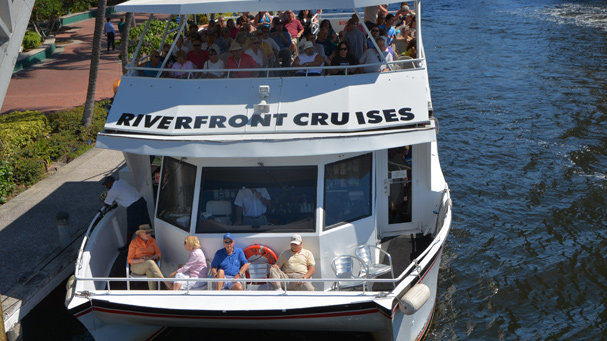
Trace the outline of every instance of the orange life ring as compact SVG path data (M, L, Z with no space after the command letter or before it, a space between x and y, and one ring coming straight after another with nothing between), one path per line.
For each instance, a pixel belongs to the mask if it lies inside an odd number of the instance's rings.
M243 249L245 256L249 262L257 262L261 259L271 265L276 263L277 259L275 252L268 247L260 244L256 244ZM246 277L250 279L248 271L246 273Z

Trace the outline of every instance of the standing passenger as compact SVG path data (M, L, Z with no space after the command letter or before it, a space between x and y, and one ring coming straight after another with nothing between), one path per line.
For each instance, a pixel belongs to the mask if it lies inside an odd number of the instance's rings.
M146 201L138 191L124 180L117 180L112 176L108 176L100 183L107 188L108 192L104 202L104 206L110 206L115 201L121 206L126 208L127 214L127 228L126 245L118 249L121 252L127 251L130 242L135 232L140 225L145 224L151 224Z

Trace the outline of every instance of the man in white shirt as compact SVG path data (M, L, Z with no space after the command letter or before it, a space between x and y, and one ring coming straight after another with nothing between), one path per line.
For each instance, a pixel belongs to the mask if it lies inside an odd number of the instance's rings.
M104 205L108 206L112 205L114 201L119 205L126 208L127 212L127 226L126 245L120 248L119 251L123 252L128 250L128 247L134 234L140 225L145 224L151 224L149 216L146 202L142 195L133 187L124 180L116 180L111 175L103 179L102 183L108 190L106 198L104 200Z
M242 225L243 223L246 225L267 225L268 223L266 216L264 215L266 211L271 199L267 189L263 188L242 188L238 193L235 199L234 203L237 207L236 212L237 218L235 225Z
M104 33L106 36L108 41L107 46L107 50L109 53L110 49L110 45L111 46L113 51L115 51L115 47L114 43L115 37L115 30L113 25L110 21L110 17L106 18L106 22L104 25Z

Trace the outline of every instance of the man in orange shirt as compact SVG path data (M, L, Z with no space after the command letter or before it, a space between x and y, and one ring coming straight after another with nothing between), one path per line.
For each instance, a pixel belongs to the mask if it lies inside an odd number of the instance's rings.
M136 231L137 237L130 242L128 256L127 260L130 265L131 272L138 275L145 275L149 278L165 278L158 266L156 262L161 259L161 253L156 243L155 239L151 236L152 230L149 224L144 224L139 226L139 230ZM155 290L157 287L157 282L149 281L148 284L150 290Z

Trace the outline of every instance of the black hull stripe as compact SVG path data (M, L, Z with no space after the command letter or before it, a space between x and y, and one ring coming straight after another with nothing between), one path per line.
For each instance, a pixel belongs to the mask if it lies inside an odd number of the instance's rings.
M92 311L97 311L120 315L142 316L160 318L209 319L226 319L249 320L278 319L291 319L314 318L348 316L364 315L376 313L380 313L387 318L392 317L383 313L378 305L373 302L367 302L356 304L352 304L288 310L232 311L188 310L176 309L168 309L145 307L137 307L109 302L101 300L92 300L93 308L89 306L84 310L74 314L75 317L80 317Z

